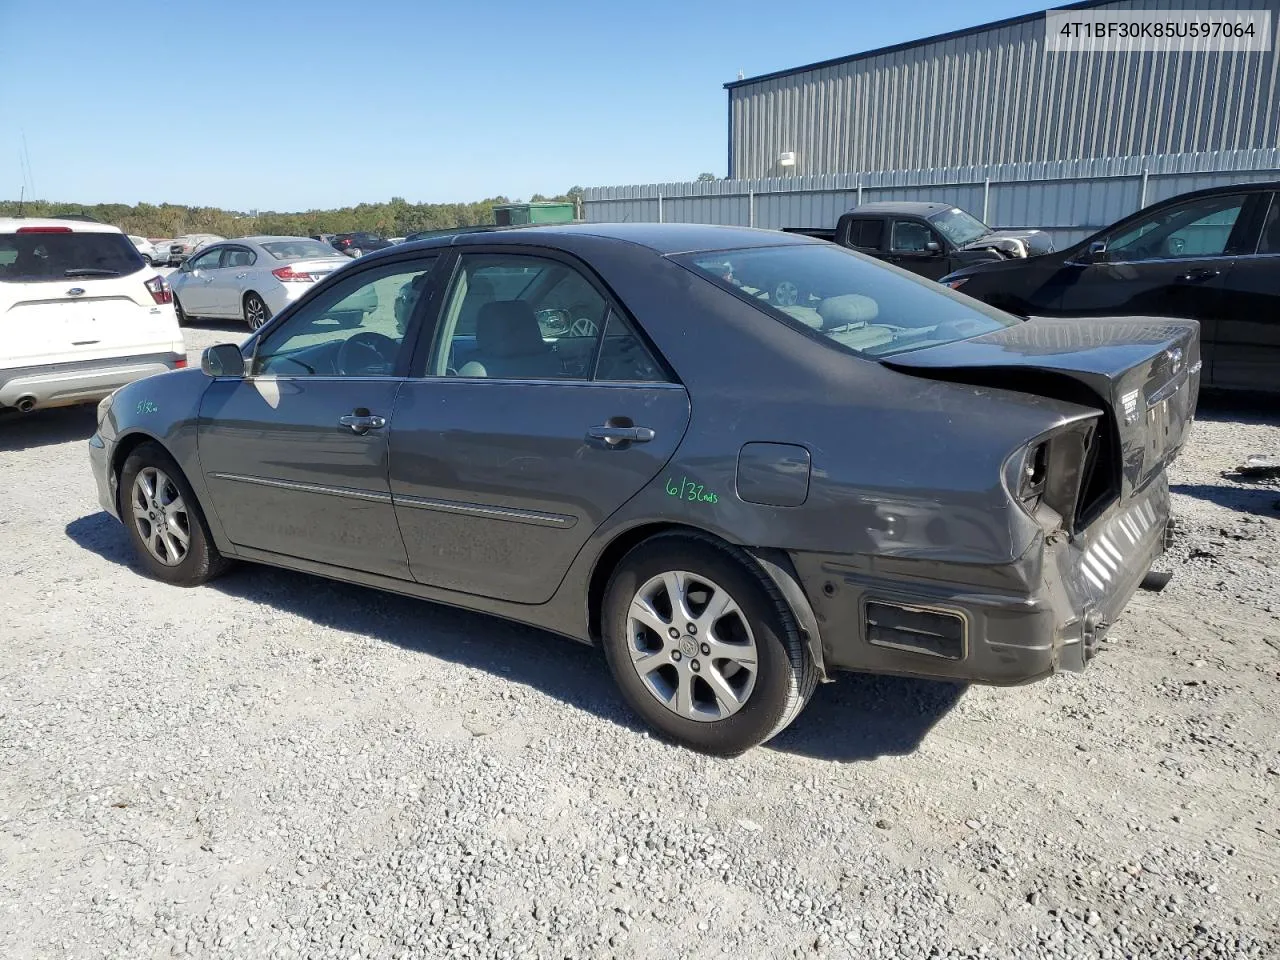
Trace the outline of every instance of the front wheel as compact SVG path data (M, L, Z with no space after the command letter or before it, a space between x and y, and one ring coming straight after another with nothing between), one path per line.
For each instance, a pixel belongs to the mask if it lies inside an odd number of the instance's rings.
M745 555L711 538L666 534L644 541L626 555L612 578L605 597L603 643L611 671L629 705L651 725L675 741L706 753L735 756L779 734L800 712L816 687L818 672L806 650L791 611L769 578Z
M185 325L189 319L184 310L178 297L174 294L173 299L173 304L177 322L180 327Z
M146 442L132 451L123 466L119 482L121 517L128 529L135 551L143 565L153 577L175 585L197 586L221 574L229 565L213 542L195 495L178 465L158 443Z
M272 315L270 310L260 296L250 291L245 297L243 303L243 317L250 330L256 331L268 321Z

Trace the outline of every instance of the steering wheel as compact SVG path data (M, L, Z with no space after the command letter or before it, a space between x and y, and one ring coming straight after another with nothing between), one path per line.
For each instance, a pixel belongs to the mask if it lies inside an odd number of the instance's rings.
M400 345L393 339L383 334L371 331L362 331L345 340L339 349L335 362L338 373L343 375L390 372Z
M569 335L576 337L594 337L598 331L598 326L594 321L587 317L580 317L572 321L568 331Z

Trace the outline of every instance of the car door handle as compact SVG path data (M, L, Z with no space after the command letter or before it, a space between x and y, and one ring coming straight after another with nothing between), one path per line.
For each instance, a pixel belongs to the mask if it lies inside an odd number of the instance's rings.
M1177 282L1188 283L1193 283L1202 282L1216 277L1220 275L1220 271L1216 269L1201 269L1190 271L1175 278Z
M348 428L355 434L362 435L372 430L383 429L386 425L386 419L380 416L368 414L367 411L363 413L357 411L352 414L340 417L339 424Z
M653 440L656 435L652 428L637 426L625 426L602 425L589 428L588 438L602 440L610 446L616 446L625 442L641 443Z

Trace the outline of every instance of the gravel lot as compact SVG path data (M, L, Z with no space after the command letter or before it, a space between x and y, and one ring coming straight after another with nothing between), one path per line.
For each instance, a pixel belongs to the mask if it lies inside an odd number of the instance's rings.
M54 412L0 424L0 957L8 958L291 957L1274 957L1280 954L1280 483L1236 483L1219 476L1250 452L1280 452L1280 417L1255 410L1205 405L1190 448L1173 472L1182 537L1164 564L1175 576L1162 594L1139 593L1088 673L1006 690L851 676L824 687L791 731L737 761L712 760L652 740L624 713L598 654L531 628L247 564L209 588L185 591L142 578L134 567L123 529L97 509L84 441L93 429L91 409ZM191 352L244 331L208 326L187 331Z

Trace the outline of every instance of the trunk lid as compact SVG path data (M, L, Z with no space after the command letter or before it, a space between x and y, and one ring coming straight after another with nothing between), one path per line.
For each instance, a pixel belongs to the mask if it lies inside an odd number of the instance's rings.
M286 265L296 272L309 274L316 281L323 279L336 270L351 263L351 259L335 253L334 258L320 258L292 261L288 261Z
M1196 406L1200 377L1199 325L1196 321L1124 316L1120 318L1036 318L977 337L883 358L885 366L916 375L1039 395L1103 408L1116 450L1115 461L1107 468L1117 472L1118 494L1126 498L1138 490L1175 458L1187 439Z

